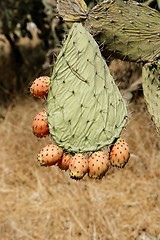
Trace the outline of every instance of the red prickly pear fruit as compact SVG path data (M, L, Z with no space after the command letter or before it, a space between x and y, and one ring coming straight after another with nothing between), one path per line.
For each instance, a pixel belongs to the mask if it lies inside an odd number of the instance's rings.
M72 155L67 153L64 153L62 157L58 162L58 165L61 170L66 170L64 171L68 170L70 161L72 157Z
M102 178L106 173L109 168L110 164L110 163L106 154L105 155L102 151L99 151L95 152L90 156L88 162L89 160L89 177L93 178L98 179Z
M48 93L50 86L50 78L47 76L42 76L40 77L35 79L30 88L30 91L32 95L38 98L42 98L42 99L46 97Z
M111 147L111 149L109 155L109 159L112 165L113 166L117 167L122 168L125 166L128 161L130 156L129 149L128 145L124 139L121 138L117 140L116 143L114 143Z
M34 119L33 123L32 124L32 131L35 136L39 138L46 137L48 134L49 136L49 130L47 117L47 113L44 111L42 111L38 113Z
M63 153L63 149L54 144L50 144L46 146L40 151L40 152L37 156L37 158L41 166L51 166L56 164L61 158Z
M88 171L88 161L82 154L78 153L74 155L71 159L69 165L70 177L76 180L79 180L83 178L84 176Z

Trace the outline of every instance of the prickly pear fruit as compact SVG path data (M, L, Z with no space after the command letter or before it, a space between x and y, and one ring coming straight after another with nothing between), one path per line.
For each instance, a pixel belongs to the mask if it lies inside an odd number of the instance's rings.
M88 162L89 160L89 177L99 179L103 177L106 173L109 168L110 165L107 155L105 154L101 151L96 151L98 152L95 152L90 156Z
M68 170L70 161L72 157L72 155L67 153L64 153L62 157L58 162L58 165L61 170L66 170L64 171Z
M47 113L44 111L42 111L38 113L34 119L33 123L32 124L32 131L35 136L39 138L45 137L45 136L49 135L49 130L47 117Z
M35 79L30 88L30 91L32 95L38 98L43 98L47 96L49 90L50 82L50 78L47 76L42 76L40 77Z
M116 142L111 148L109 155L109 159L112 165L116 167L123 168L126 164L128 161L130 156L129 149L128 145L124 139L121 138L116 141Z
M69 165L70 177L77 180L83 178L84 176L88 171L88 162L87 160L82 154L78 153L74 155L71 159Z
M54 144L50 144L48 145L41 150L37 157L38 160L41 166L50 166L54 165L61 159L63 152L62 148L61 148Z

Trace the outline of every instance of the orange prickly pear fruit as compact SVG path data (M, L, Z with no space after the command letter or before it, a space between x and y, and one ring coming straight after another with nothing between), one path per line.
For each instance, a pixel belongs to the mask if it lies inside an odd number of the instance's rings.
M63 157L58 161L58 165L61 170L66 170L64 171L68 170L70 161L72 157L72 155L67 153L65 153L61 156Z
M30 88L30 91L32 95L38 98L42 98L42 99L46 97L48 93L50 86L50 78L47 76L42 76L40 77L35 79Z
M34 119L33 123L32 124L32 131L35 136L39 138L46 137L48 134L49 136L49 130L47 117L47 113L44 111L42 111L38 113Z
M106 173L109 168L110 164L110 163L106 154L105 155L102 151L99 151L95 152L90 156L88 162L89 160L89 177L93 178L98 179L102 178Z
M84 176L88 171L88 161L82 154L78 153L79 154L76 154L72 157L70 161L69 166L70 177L77 180L82 179Z
M61 159L63 152L62 148L61 148L54 144L50 144L48 145L42 149L38 155L37 154L37 158L41 166L50 166L54 165Z
M130 156L129 149L128 145L124 139L120 138L111 146L111 149L109 155L109 159L112 165L116 167L123 168L126 164L128 161Z

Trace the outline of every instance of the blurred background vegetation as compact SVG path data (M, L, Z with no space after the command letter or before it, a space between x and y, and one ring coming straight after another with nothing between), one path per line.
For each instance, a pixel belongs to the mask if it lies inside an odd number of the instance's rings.
M3 1L0 1L0 83L1 99L7 99L18 91L21 92L26 91L26 86L36 77L43 74L50 74L54 61L62 45L67 26L57 15L56 0L25 0L21 1L17 0L7 0ZM159 5L159 0L148 0L146 3L157 10ZM87 5L91 8L103 0L86 0Z

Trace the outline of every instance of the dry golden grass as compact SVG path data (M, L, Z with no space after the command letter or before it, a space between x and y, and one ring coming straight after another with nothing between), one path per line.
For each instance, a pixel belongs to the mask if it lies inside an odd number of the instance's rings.
M143 230L154 236L160 236L160 147L159 140L146 112L142 108L142 106L130 106L132 113L126 130L123 134L130 145L131 157L129 162L124 169L118 169L112 168L102 180L92 180L87 177L80 181L75 181L69 178L67 172L62 172L56 167L45 168L40 166L36 160L36 156L40 149L50 141L49 136L45 139L38 140L31 134L31 126L33 118L43 107L42 102L26 96L15 100L6 111L5 118L1 123L0 148L0 179L1 183L0 190L0 239L3 240L105 240L129 240L136 239L139 233Z

